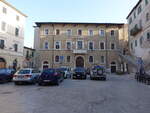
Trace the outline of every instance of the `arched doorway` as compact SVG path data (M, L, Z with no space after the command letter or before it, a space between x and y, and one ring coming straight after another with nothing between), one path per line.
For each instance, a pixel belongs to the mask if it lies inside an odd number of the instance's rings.
M115 62L111 62L111 73L116 73L116 63Z
M83 57L80 56L76 58L76 67L84 67L84 61Z
M0 68L6 68L6 62L4 58L0 58Z
M43 70L46 69L50 68L49 67L49 65L48 61L44 61L43 64Z

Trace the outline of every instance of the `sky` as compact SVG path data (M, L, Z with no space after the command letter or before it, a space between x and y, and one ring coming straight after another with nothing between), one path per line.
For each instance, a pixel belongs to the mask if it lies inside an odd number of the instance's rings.
M14 6L29 17L27 18L26 22L25 33L25 38L24 45L28 47L33 47L34 33L34 29L33 27L35 22L85 22L114 23L127 23L126 16L127 18L127 16L134 6L139 0L5 0Z

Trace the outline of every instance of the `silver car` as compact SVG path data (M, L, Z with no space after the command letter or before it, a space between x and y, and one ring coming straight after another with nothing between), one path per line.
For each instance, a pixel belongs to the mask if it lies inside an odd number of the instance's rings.
M40 71L39 71L35 69L29 68L23 68L25 69L21 69L14 74L13 79L14 83L17 85L21 84L22 83L36 83L40 75Z

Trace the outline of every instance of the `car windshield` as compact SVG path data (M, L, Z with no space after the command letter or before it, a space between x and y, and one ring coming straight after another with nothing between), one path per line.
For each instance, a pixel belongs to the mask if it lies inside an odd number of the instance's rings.
M47 69L42 72L43 74L46 73L54 73L56 71L53 69Z
M61 71L67 71L67 68L60 68Z
M85 69L83 68L77 68L73 71L78 72L85 72Z
M30 72L30 70L21 70L17 73L20 74L29 74Z

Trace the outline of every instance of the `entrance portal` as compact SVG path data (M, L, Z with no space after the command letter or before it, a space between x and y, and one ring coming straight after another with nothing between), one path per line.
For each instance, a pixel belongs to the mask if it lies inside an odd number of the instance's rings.
M6 63L5 59L1 58L0 59L0 68L6 68Z
M111 64L111 73L116 73L116 64L117 63L113 62Z
M84 61L83 57L77 57L76 60L76 67L84 67Z

